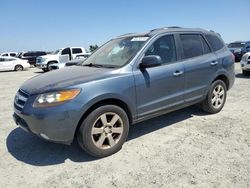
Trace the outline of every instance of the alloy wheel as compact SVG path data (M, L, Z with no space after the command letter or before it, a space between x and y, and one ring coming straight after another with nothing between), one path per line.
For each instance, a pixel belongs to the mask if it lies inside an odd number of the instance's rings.
M223 85L222 87L219 83L219 85L215 86L214 91L213 89L211 101L212 105L215 109L219 109L223 104L225 99L225 91L223 87Z
M108 112L99 116L94 123L92 127L91 134L92 140L96 147L100 149L109 149L115 146L119 141L122 135L123 131L123 122L121 118L118 114L112 112Z

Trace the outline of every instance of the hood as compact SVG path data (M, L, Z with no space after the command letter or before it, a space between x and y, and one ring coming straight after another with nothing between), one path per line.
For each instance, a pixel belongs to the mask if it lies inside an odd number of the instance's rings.
M65 89L67 87L84 83L91 81L96 80L110 76L111 76L114 69L102 68L89 67L83 66L73 66L61 69L42 74L32 78L23 83L21 87L21 89L30 94L37 94L44 93L61 89Z

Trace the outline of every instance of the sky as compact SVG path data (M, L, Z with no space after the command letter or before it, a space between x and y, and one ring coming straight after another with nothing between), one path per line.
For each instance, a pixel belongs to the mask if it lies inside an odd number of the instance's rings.
M145 32L155 28L170 26L177 26L193 28L202 28L219 32L226 43L229 43L238 40L250 40L250 0L148 0L0 0L0 17L1 21L0 32L0 52L9 51L18 51L38 50L53 51L59 48L71 46L82 46L88 49L89 45L100 45L113 38L122 34L134 32Z

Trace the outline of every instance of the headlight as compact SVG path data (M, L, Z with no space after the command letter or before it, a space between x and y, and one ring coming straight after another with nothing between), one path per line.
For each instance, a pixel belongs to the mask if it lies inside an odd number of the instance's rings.
M47 93L41 94L38 96L37 97L34 103L33 102L33 107L37 108L42 107L49 107L58 105L63 103L67 101L69 101L73 99L80 93L80 89L72 89L70 90L66 90L54 92Z
M41 58L41 62L45 62L47 59L48 58Z

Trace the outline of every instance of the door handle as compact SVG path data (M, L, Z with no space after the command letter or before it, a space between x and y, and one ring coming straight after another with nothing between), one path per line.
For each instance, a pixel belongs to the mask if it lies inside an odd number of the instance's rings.
M214 66L218 64L218 61L213 61L209 64L212 66Z
M172 74L177 77L178 76L182 75L183 73L183 71L177 71Z

